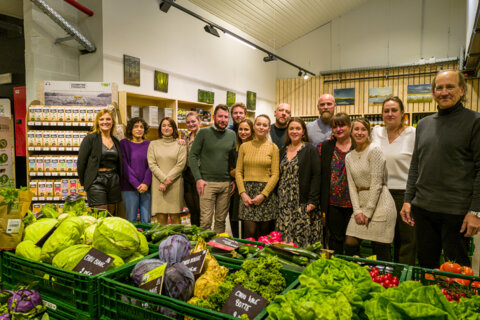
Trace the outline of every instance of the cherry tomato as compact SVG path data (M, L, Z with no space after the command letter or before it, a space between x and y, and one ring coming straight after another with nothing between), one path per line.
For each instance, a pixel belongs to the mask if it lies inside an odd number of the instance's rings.
M445 295L447 294L447 290L445 288L441 288L441 292Z
M452 299L451 295L448 294L445 296L448 301L452 301Z
M473 281L471 284L472 287L480 288L480 281Z
M379 283L383 282L382 281L382 278L379 276L375 276L374 281L374 282Z
M384 282L386 286L390 286L388 285L392 284L391 280L387 279L384 281Z
M395 277L391 280L393 284L398 285L399 284L399 280L398 277Z
M470 280L458 278L454 278L453 280L458 283L462 285L464 285L468 286L470 284Z
M467 275L473 276L473 272L472 268L468 267L469 266L465 266L461 268L463 269L462 270L461 273Z
M445 282L449 284L453 283L453 279L449 277L446 277L445 280Z
M381 285L385 288L389 287L388 286L385 282L382 282Z
M385 276L385 278L391 280L393 277L394 276L390 273L386 273Z

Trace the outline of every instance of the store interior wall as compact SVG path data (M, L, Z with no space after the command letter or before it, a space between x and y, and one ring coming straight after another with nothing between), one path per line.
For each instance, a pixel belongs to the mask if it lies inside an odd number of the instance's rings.
M467 51L470 45L470 44L472 33L474 29L475 22L477 15L477 9L479 4L479 0L467 0L466 7L467 5L466 12L466 39L465 50Z
M328 23L323 26L277 50L279 55L288 59L317 73L326 71L401 65L417 63L422 57L428 60L433 56L437 59L459 57L461 47L465 47L466 23L466 0L369 0L362 5ZM292 68L285 64L278 64L277 73L278 79L295 77L297 70Z
M236 92L236 101L246 102L246 90L257 92L257 114L264 113L273 116L275 97L275 85L276 65L263 62L264 53L252 49L227 37L220 31L220 39L203 31L205 24L173 7L166 13L159 10L157 0L134 1L126 0L103 0L103 54L104 80L118 82L121 90L197 102L198 88L215 92L215 104L226 103L226 90ZM141 66L141 74L140 87L123 85L123 54L140 58ZM274 50L248 36L241 31L219 19L187 1L179 0L177 3L273 52ZM169 74L169 93L163 93L153 90L153 79L155 69Z

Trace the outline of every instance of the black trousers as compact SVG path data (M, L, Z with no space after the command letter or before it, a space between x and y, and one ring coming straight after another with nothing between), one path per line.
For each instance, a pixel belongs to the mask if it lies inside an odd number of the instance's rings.
M344 249L344 245L347 227L353 212L353 208L346 208L334 206L329 206L326 217L326 221L327 227L329 231L328 248L333 251L337 254L343 254Z
M397 216L395 229L394 242L394 262L411 265L416 265L416 247L415 232L414 228L403 221L400 215L401 210L404 202L404 198L405 190L395 190L389 189L390 192L394 200L397 211Z
M412 205L412 212L415 223L415 231L417 242L417 246L418 260L421 267L430 268L438 268L440 264L440 256L443 249L446 260L454 261L462 265L470 265L470 261L468 257L468 250L470 239L464 236L464 233L459 233L464 219L464 215L457 215L433 212L428 211L419 207Z

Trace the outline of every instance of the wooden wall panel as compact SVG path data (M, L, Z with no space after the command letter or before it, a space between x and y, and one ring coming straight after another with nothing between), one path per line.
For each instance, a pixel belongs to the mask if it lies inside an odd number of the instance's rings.
M292 109L292 116L314 116L319 115L316 106L318 97L322 94L329 93L333 95L335 89L344 88L355 88L355 104L347 106L337 106L337 112L344 112L353 115L381 114L381 104L368 104L369 88L375 88L392 86L394 95L399 96L404 102L407 113L427 113L436 111L436 106L434 102L407 103L408 85L413 84L430 84L433 77L438 70L457 69L458 65L456 62L450 62L407 67L348 72L313 77L306 80L299 78L276 80L276 103L286 102L290 104ZM467 83L468 88L466 107L480 112L479 102L480 79L476 78L468 78Z

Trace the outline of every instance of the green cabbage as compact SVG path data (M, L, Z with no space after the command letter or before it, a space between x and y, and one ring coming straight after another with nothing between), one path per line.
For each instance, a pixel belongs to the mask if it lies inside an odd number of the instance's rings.
M41 260L41 248L37 246L36 246L34 242L30 240L24 240L17 245L16 249L15 254L32 260L39 261Z
M140 232L138 232L138 236L140 241L139 252L143 255L148 255L149 251L149 249L148 242L144 234Z
M82 244L78 245L74 245L61 251L53 258L52 263L53 266L62 268L68 270L73 270L75 267L83 258L90 250L93 246Z
M140 252L136 252L130 256L129 257L125 259L125 263L130 263L130 262L138 260L144 257L145 256L140 253Z
M139 249L140 242L138 232L132 223L120 217L108 217L98 223L94 233L93 242L93 246L97 249L109 255L113 254L123 258L129 257L131 255Z
M77 243L80 239L84 232L84 223L82 218L76 217L69 217L61 222L60 224L50 237L48 238L42 248L42 253L41 258L43 262L50 263L55 255L61 251Z
M48 218L43 218L34 223L27 226L24 231L24 239L22 240L27 240L31 241L35 244L36 243L51 229L57 224L57 220L56 219Z
M85 225L85 227L87 227L93 224L95 224L97 223L97 219L91 216L87 215L78 216L84 221Z
M110 256L113 258L114 258L114 260L107 269L108 270L116 268L121 266L125 264L124 260L120 257L114 254L107 254Z
M85 229L84 236L84 243L87 244L91 245L93 242L94 233L96 228L96 224L93 224L89 226Z

